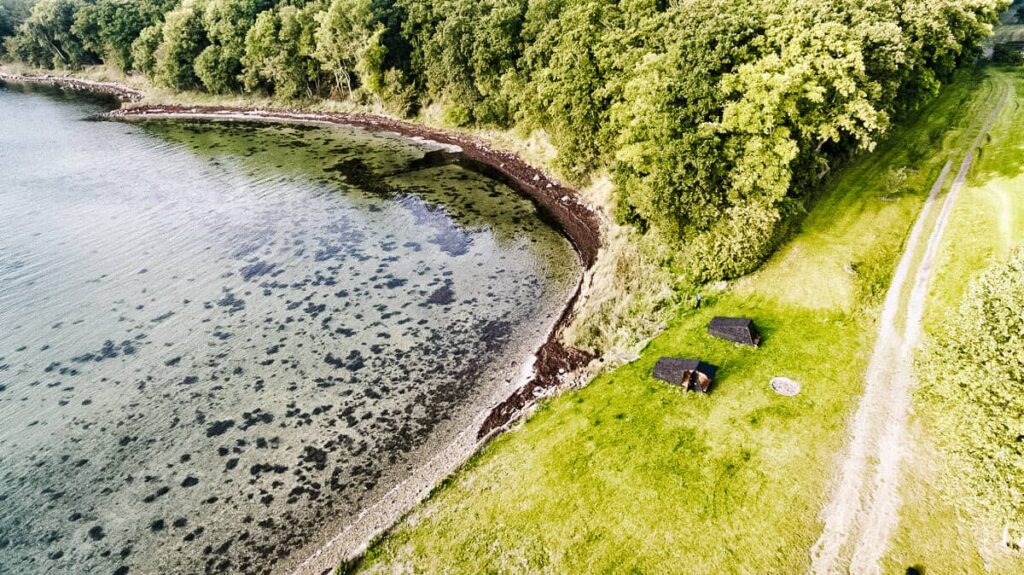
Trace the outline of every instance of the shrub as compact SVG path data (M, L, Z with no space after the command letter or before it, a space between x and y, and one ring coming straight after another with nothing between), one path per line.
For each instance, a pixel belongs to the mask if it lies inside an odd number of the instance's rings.
M162 84L178 90L192 89L199 85L199 80L195 73L194 64L199 55L209 43L202 22L202 13L191 4L185 3L168 13L162 27L162 39L155 54L155 79Z
M949 477L955 490L973 511L972 516L983 517L1000 525L1008 536L1008 544L1019 548L1024 531L1024 377L1024 249L1024 245L1006 262L993 266L972 282L959 308L950 315L919 358L918 365L921 378L920 397L935 408L930 411L941 415L933 422L940 446L946 454L951 470Z
M999 44L994 47L992 59L994 63L1018 66L1024 64L1024 52L1018 47L1008 44Z

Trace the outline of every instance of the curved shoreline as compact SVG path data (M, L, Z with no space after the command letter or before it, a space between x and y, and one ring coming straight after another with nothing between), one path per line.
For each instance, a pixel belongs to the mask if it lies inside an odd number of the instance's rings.
M542 171L527 164L514 153L494 149L480 138L441 130L387 117L360 113L305 112L297 110L253 109L217 106L140 105L109 112L103 116L110 119L129 119L189 118L210 120L332 124L359 128L371 132L389 132L413 139L422 139L457 148L455 155L464 160L468 167L501 181L533 201L544 218L554 223L570 241L580 256L586 269L590 269L595 261L601 241L599 219L593 209L582 201L576 191L562 185Z
M112 96L123 102L135 102L144 98L145 94L141 91L119 83L96 81L69 76L43 75L25 75L0 72L0 81L6 81L16 83L33 83L50 84L61 88L102 94Z
M563 186L540 170L528 165L515 154L496 150L477 138L451 133L385 117L366 114L326 113L274 110L255 110L218 106L155 106L143 105L110 111L104 117L116 120L175 119L195 119L215 121L248 121L349 126L373 132L396 133L408 138L426 140L450 147L460 164L502 181L533 202L542 218L554 224L570 241L581 260L583 270L571 297L543 343L523 368L531 370L508 398L485 411L476 420L477 429L466 428L444 449L433 456L375 503L363 510L356 519L323 544L311 549L303 559L284 560L285 572L306 575L330 573L338 564L361 556L374 539L390 529L491 439L526 413L536 400L551 394L576 379L575 374L594 358L591 354L565 346L561 341L562 330L573 318L585 274L594 264L600 244L600 226L597 214L580 200L576 191Z
M381 116L347 113L325 113L278 110L259 110L214 106L143 106L113 110L103 116L110 119L131 120L189 118L214 121L245 121L339 125L359 128L372 132L396 133L407 138L426 140L455 148L454 154L463 166L483 173L505 183L534 203L541 218L553 224L567 237L581 259L584 274L594 266L601 243L599 218L595 212L580 199L576 191L561 185L542 171L527 164L515 154L494 149L478 138L444 131ZM561 331L573 318L582 285L582 277L545 342L534 355L534 370L531 378L504 401L493 408L477 432L477 440L481 442L513 421L538 398L561 386L563 376L579 370L595 358L591 354L565 346L560 340Z
M265 110L218 106L140 105L107 112L103 117L114 120L130 120L189 118L217 121L246 121L340 125L376 132L396 133L407 138L432 141L450 148L442 161L450 161L503 182L534 203L540 217L553 225L568 238L581 260L583 269L574 291L544 342L524 366L520 385L504 400L486 410L446 448L436 454L324 543L312 547L301 557L292 557L281 562L281 571L299 573L329 573L340 563L360 556L374 539L390 529L488 441L526 413L538 400L579 379L581 371L595 356L563 345L560 335L574 317L584 278L596 261L602 240L600 218L594 209L581 200L576 191L561 184L539 169L529 165L516 154L496 149L480 138L371 114L311 112L296 110ZM113 96L124 102L135 102L145 97L142 92L118 83L89 81L67 76L29 76L0 73L0 80L19 83L45 83L71 89L97 92Z

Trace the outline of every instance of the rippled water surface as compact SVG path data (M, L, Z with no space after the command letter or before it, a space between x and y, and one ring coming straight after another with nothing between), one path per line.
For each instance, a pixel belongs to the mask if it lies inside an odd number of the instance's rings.
M270 572L326 536L323 526L358 513L449 441L483 409L508 392L520 367L542 341L575 286L580 264L565 239L539 220L531 204L503 185L455 165L428 166L418 160L437 146L339 128L175 121L131 124L85 120L101 106L60 92L0 86L0 573L133 573Z

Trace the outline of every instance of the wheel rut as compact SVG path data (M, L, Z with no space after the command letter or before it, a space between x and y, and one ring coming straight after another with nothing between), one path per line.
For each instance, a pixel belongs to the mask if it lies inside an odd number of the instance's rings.
M940 244L953 209L975 158L975 151L983 144L988 131L1011 94L1012 86L1000 82L989 98L994 103L979 132L966 152L950 189L942 202L938 216L932 222L932 214L951 171L952 161L947 162L933 186L913 227L885 298L879 323L879 332L865 375L865 389L849 426L848 441L838 464L830 497L822 512L823 532L811 549L811 573L818 575L839 573L872 574L881 573L881 562L898 519L900 506L899 475L902 458L908 452L907 425L913 385L913 355L922 335L921 322Z

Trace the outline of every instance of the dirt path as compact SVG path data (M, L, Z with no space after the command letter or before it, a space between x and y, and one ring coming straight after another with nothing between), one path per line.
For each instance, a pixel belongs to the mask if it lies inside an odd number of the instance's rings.
M910 409L913 380L913 355L921 336L921 323L927 295L934 271L935 258L951 213L975 157L975 150L983 143L988 131L1009 95L1007 85L999 85L991 97L998 100L966 154L939 214L929 231L929 220L937 197L949 175L952 162L947 163L932 188L912 231L884 301L877 340L867 369L864 394L851 423L850 440L838 469L834 490L822 513L823 532L811 550L811 572L817 575L847 572L858 574L881 574L881 563L892 531L897 524L900 501L898 486L900 465L907 448L906 419ZM928 234L923 256L914 264L924 233ZM905 304L902 297L909 284L910 292ZM843 557L848 553L849 563Z

